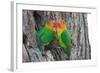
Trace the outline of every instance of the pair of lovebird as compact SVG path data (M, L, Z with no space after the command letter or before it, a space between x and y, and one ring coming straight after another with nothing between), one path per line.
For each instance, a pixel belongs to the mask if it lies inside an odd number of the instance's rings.
M70 56L71 53L72 39L70 32L68 31L68 27L66 23L65 24L64 20L60 19L56 20L52 19L50 21L46 21L44 24L44 28L43 26L37 33L37 35L40 40L41 42L42 40L43 45L46 46L50 44L54 39L55 35L57 35L58 39L59 46L63 49L65 54L68 56ZM57 23L57 27L55 27L55 23Z

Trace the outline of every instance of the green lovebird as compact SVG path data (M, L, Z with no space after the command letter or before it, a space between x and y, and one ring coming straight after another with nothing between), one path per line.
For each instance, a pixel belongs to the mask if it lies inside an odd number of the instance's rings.
M46 46L46 45L50 44L50 43L54 38L55 34L54 21L55 20L49 20L51 21L47 21L44 23L44 27L41 28L37 33L37 35L40 40L42 44L42 46Z
M59 46L64 49L65 54L69 57L70 57L71 51L72 42L72 38L70 32L68 32L67 27L67 26L62 19L59 19L58 22L57 30L57 34L58 38Z

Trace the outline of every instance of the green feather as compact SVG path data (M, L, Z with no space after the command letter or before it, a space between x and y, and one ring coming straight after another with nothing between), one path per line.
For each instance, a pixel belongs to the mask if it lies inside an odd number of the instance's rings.
M65 30L65 31L62 32L61 37L61 38L63 42L66 46L66 48L70 48L72 43L72 39L70 33L69 32Z
M50 29L46 27L45 27L41 29L39 29L41 30L37 32L37 34L40 40L43 44L43 45L47 45L53 40L55 33L55 32Z
M71 51L72 39L71 35L70 34L67 30L64 30L58 38L59 38L59 43L60 47L64 49L64 51L67 55L69 58Z

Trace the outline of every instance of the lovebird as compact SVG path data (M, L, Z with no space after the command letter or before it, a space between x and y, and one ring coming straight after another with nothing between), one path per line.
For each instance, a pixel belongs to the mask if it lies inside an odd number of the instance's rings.
M71 53L72 39L70 32L69 32L66 24L62 19L58 19L57 33L59 45L63 50L64 48L64 52L68 57L69 58Z
M54 24L55 21L53 19L49 21L47 21L44 23L44 27L41 28L37 33L37 35L40 40L42 44L42 46L45 46L51 43L51 41L53 41L55 35L55 31Z

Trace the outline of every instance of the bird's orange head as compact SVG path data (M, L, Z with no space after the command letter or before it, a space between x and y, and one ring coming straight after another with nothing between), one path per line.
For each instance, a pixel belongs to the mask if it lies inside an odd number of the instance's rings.
M51 30L56 31L55 28L55 20L53 18L51 21L50 19L49 27Z
M65 25L63 20L62 19L58 19L58 28L61 29L66 29L66 25Z

